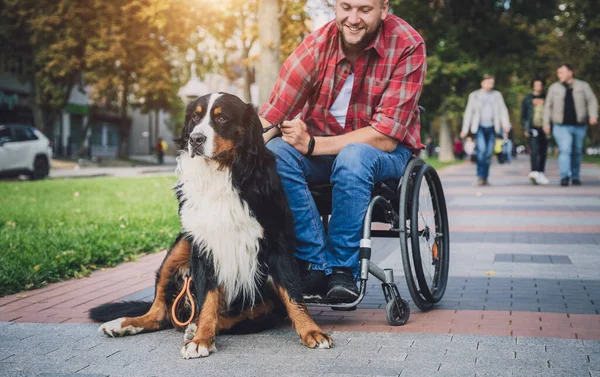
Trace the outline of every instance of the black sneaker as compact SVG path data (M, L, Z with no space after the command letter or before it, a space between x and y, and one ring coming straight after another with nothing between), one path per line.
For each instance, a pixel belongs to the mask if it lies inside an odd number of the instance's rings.
M568 186L569 184L569 178L564 178L562 179L561 180L560 185L563 186Z
M572 181L572 185L576 186L580 186L582 185L581 180L577 179L573 179Z
M327 299L328 301L337 303L342 302L353 302L359 297L359 291L354 279L354 277L350 270L342 268L333 269L332 275L329 276Z
M312 268L312 263L295 258L300 268L300 287L303 294L303 298L306 300L322 299L325 295L325 291L327 283L324 271L314 270Z

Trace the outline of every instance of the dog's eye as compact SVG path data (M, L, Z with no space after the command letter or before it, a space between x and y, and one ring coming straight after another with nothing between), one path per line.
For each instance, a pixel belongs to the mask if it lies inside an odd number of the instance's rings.
M220 115L216 118L216 122L220 123L224 123L226 120L226 118L224 116Z
M193 113L191 117L192 121L196 122L200 121L200 117L199 114L195 113Z

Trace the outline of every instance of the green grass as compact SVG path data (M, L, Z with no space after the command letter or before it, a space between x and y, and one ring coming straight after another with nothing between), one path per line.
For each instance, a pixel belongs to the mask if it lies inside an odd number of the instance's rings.
M466 160L458 160L458 159L451 162L441 162L436 158L438 157L434 157L430 158L424 158L423 160L433 167L434 169L438 170L444 167L450 166L452 165L461 164L466 162Z
M593 163L600 165L600 155L594 155L596 156L589 155L585 155L584 154L583 159L584 162Z
M88 275L93 270L135 259L139 256L169 247L179 230L179 220L177 214L177 202L172 191L176 177L145 177L141 178L103 178L50 180L26 182L0 182L0 296L43 286L51 282Z

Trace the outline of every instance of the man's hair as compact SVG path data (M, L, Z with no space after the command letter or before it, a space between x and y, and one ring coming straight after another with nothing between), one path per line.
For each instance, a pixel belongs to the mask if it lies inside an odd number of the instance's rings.
M495 76L491 74L487 73L486 73L482 75L482 81L490 79L495 79Z
M574 72L573 66L569 63L564 63L559 66L559 68L564 66L565 67L569 70L569 71Z
M543 87L545 86L545 82L544 81L541 77L537 76L533 78L530 83L530 87L534 87L533 86L536 81L540 81L541 82Z

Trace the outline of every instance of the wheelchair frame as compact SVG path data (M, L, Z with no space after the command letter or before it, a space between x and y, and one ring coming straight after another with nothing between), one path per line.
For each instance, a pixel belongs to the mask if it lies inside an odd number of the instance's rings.
M431 309L443 296L447 282L449 261L449 237L446 204L440 179L435 169L417 157L412 157L407 166L405 172L394 189L384 182L379 184L374 190L363 221L363 234L360 243L359 259L360 265L359 296L355 301L348 303L334 303L323 300L305 300L308 305L330 307L335 310L354 310L365 296L369 273L382 282L382 287L387 304L386 309L387 320L392 325L404 325L410 317L410 308L407 301L403 300L395 283L393 269L382 269L371 261L371 236L390 237L399 237L407 286L415 304L423 311ZM418 230L418 212L420 186L423 179L427 182L435 209L434 213L435 223L433 235L428 225L422 230ZM422 237L433 238L433 245L431 250L436 271L434 275L434 286L430 288L426 280L422 264L420 241L414 239ZM310 188L322 218L325 231L328 232L328 218L330 211L319 206L319 195L330 201L331 185L323 185L320 191ZM377 206L382 210L384 221L392 226L387 230L372 230L373 216ZM417 227L412 223L417 216ZM415 191L415 183L419 183L419 188ZM415 245L420 250L414 254ZM409 238L412 246L409 250L408 243ZM398 205L396 212L393 203Z

